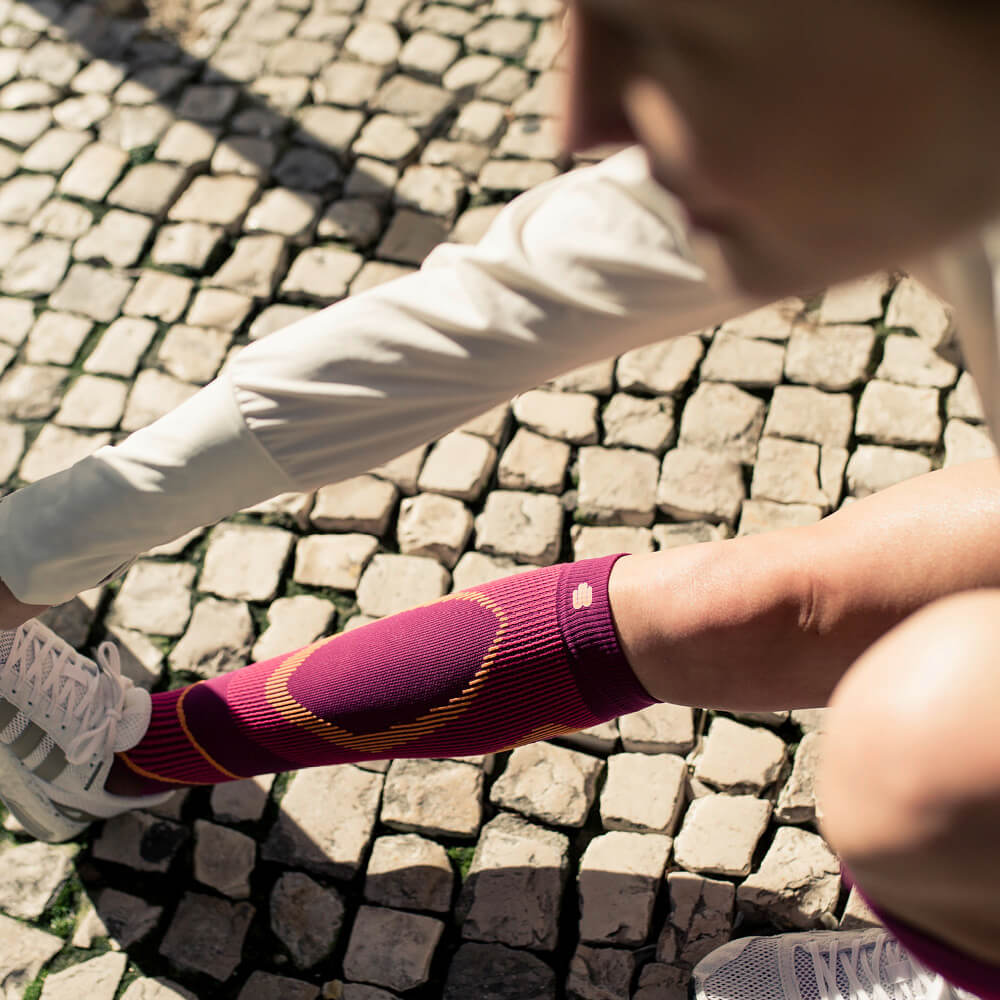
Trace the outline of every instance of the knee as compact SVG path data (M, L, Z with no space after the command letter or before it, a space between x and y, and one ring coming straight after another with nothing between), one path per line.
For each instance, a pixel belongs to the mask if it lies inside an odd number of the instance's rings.
M861 656L834 691L818 791L824 835L850 868L869 879L885 877L895 881L921 869L931 855L952 854L969 834L970 816L981 820L996 812L1000 797L1000 743L995 737L996 707L1000 702L1000 674L995 665L1000 655L1000 591L981 591L938 600L891 631Z

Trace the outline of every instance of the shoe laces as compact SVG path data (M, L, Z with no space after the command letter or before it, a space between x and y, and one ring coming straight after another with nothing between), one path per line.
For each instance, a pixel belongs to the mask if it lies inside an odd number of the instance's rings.
M19 683L27 687L27 703L33 710L37 699L39 710L44 711L63 730L74 728L79 730L64 748L67 761L72 765L84 763L95 754L102 755L108 746L113 746L124 710L127 691L132 681L122 676L119 652L113 642L102 642L96 651L96 662L80 654L59 637L31 621L18 628L7 662L19 672Z
M824 943L813 941L805 946L812 959L821 1000L856 1000L863 997L872 1000L954 1000L955 995L940 977L920 967L895 938L886 933L872 940L854 939L839 945L835 940ZM850 992L845 994L838 985L838 969L844 974Z

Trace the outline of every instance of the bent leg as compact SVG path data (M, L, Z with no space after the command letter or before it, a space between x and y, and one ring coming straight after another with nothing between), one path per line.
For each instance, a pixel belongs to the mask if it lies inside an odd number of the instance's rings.
M820 783L823 832L875 904L912 927L1000 970L1000 743L997 732L1000 703L1000 590L984 590L937 601L892 631L862 656L846 675L833 696Z
M153 721L143 741L119 762L106 789L122 794L141 794L134 782L201 783L300 766L384 757L445 756L489 752L595 724L656 700L741 710L824 705L843 673L863 649L908 613L939 594L1000 579L996 561L982 555L993 540L1000 547L1000 475L992 462L967 471L945 470L870 498L815 526L618 560L593 576L585 563L534 571L458 594L290 654L186 689L154 695ZM973 552L958 571L949 568L958 541ZM886 574L885 566L910 560L898 574ZM890 540L880 548L870 540L882 533Z

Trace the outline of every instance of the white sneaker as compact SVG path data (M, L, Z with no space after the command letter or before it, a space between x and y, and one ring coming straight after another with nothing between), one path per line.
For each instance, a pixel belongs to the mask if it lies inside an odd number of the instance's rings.
M877 928L859 932L822 931L736 939L709 954L694 968L693 979L695 1000L974 1000L971 995L950 985L940 976L924 968L890 933Z
M139 742L148 728L151 711L151 696L121 675L119 653L114 644L104 641L97 650L97 662L77 653L70 645L37 620L31 620L12 633L0 634L0 798L30 834L43 841L58 842L77 836L94 820L107 818L140 806L149 806L164 801L171 793L131 798L113 795L103 789L116 751L128 750Z

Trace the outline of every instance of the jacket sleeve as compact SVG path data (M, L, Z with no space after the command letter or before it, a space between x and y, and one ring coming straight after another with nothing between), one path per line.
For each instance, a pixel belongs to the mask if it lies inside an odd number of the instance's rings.
M140 552L283 492L308 490L355 475L432 439L517 393L565 371L650 342L699 329L761 304L735 290L711 245L692 247L672 197L651 179L643 153L635 147L596 165L556 178L509 203L477 246L441 245L418 272L335 304L248 347L213 382L175 410L124 440L7 497L0 504L0 578L24 603L57 604L122 572Z

